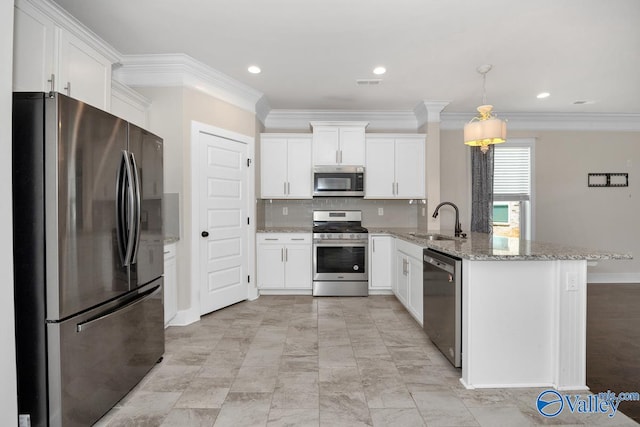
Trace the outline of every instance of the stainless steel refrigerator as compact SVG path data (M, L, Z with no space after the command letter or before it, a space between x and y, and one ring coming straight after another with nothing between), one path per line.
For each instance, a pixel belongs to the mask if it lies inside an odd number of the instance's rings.
M103 415L143 378L164 353L163 289L162 166L162 139L113 115L58 93L15 93L13 103L13 158L14 276L18 397L20 422L33 426L89 426Z

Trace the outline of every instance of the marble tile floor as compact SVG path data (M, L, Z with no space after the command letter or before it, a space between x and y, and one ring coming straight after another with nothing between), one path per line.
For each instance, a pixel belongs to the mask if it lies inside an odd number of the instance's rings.
M166 357L133 390L95 425L102 427L137 426L185 427L196 426L395 426L497 426L558 425L637 425L620 412L611 418L601 414L573 414L565 410L556 418L543 418L535 408L535 399L543 389L512 389L466 390L459 382L460 370L453 368L433 345L416 322L393 296L372 296L365 298L315 298L308 296L262 296L255 301L245 301L205 316L197 323L184 327L171 327L166 330Z

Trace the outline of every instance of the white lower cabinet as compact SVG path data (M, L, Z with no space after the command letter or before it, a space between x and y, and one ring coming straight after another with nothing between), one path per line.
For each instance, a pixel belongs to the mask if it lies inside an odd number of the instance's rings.
M164 323L166 328L177 314L177 267L176 258L177 244L173 243L164 245Z
M310 293L312 286L312 237L310 233L257 233L257 278L258 288L262 291L276 290L285 291L304 291L304 293Z
M421 326L423 323L423 267L422 254L423 248L396 238L395 266L396 264L396 281L394 289L394 294Z
M369 237L369 289L371 294L377 291L391 291L394 280L393 274L394 268L394 238L389 235L379 235L371 234Z

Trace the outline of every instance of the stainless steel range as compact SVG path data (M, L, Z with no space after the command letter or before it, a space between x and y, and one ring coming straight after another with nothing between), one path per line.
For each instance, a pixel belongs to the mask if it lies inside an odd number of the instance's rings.
M361 225L361 211L314 211L313 216L313 296L368 296L368 273L367 269L368 237L368 230Z

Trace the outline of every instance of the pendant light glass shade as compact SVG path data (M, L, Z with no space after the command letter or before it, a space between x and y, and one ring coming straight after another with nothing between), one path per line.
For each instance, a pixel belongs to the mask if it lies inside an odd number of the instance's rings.
M491 64L486 64L477 68L477 72L483 76L483 105L476 107L479 115L475 117L468 123L464 127L464 144L471 146L477 146L481 147L481 153L487 153L490 144L495 144L506 142L506 122L494 116L492 113L493 105L486 105L486 75L492 68Z
M493 106L489 105L483 105L477 108L480 114L464 126L464 144L471 146L480 146L483 153L487 152L490 144L496 144L506 142L506 122L492 115L491 113Z

